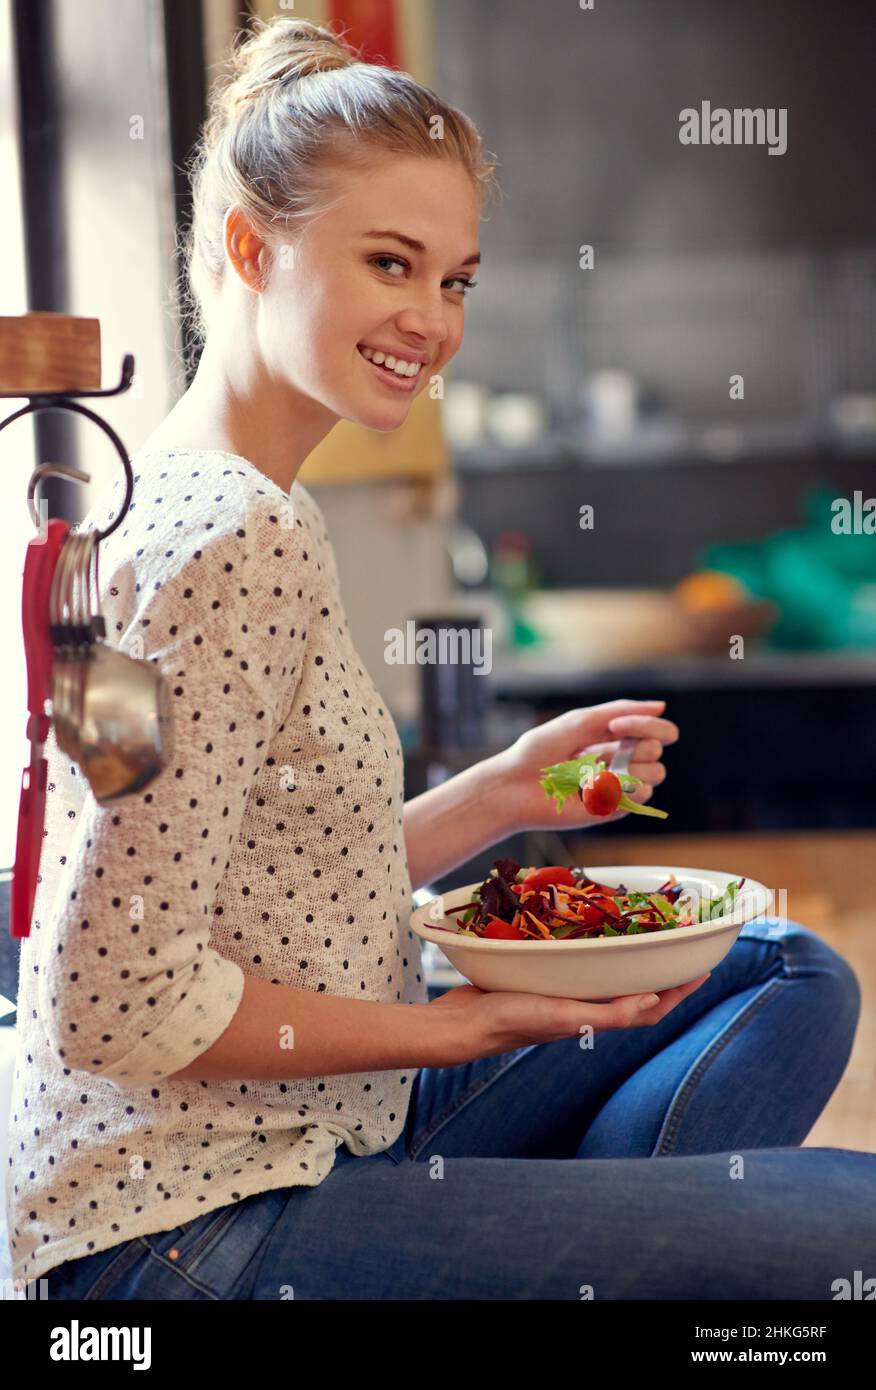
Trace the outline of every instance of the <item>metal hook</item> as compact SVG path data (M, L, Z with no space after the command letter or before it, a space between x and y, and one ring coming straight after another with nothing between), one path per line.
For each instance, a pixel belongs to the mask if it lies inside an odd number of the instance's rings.
M0 422L0 431L24 416L42 410L67 410L92 421L107 435L114 445L125 469L126 494L119 514L105 530L95 532L97 544L107 539L118 527L126 514L132 500L134 487L133 471L125 448L117 432L104 420L89 408L78 403L70 396L114 396L127 390L133 378L134 359L132 354L125 354L118 386L106 390L35 393L30 396L29 403ZM41 470L59 472L81 481L89 482L91 476L71 466L60 464L40 465L31 480L33 487L29 490L28 505L34 519L33 494ZM0 398L10 396L10 392L0 392ZM39 531L39 519L34 522Z
M38 532L41 532L41 518L34 501L36 490L42 478L49 475L67 477L83 483L90 483L91 475L74 466L61 463L46 463L38 466L34 469L29 482L27 499L31 517Z

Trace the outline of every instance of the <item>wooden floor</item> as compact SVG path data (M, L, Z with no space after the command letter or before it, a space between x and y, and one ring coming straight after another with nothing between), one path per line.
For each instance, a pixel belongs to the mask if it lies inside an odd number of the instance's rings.
M876 1153L876 831L828 831L714 835L645 834L601 840L594 857L594 840L583 837L574 845L575 859L589 869L602 864L653 863L720 870L757 879L774 891L778 912L780 888L787 891L787 916L819 934L853 966L862 987L862 1005L859 1027L847 1069L825 1110L805 1141L805 1146L842 1148Z

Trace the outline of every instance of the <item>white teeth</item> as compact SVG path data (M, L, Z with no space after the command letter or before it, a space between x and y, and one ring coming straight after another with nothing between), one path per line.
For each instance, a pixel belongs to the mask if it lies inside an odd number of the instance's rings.
M422 364L418 362L406 362L400 358L396 358L392 355L387 355L380 351L365 347L361 349L362 355L377 365L383 365L388 369L393 371L400 376L414 376L418 374Z

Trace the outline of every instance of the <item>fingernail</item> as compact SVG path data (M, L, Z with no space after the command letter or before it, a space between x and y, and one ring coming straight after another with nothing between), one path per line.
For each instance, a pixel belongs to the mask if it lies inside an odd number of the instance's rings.
M659 1002L659 998L657 994L649 994L640 998L638 1005L639 1010L642 1011L652 1008Z

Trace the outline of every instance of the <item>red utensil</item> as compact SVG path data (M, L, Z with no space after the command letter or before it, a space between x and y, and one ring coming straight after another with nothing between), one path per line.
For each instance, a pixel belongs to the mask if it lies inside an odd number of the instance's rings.
M58 517L48 521L44 535L33 499L40 476L51 473L90 483L90 474L65 463L44 463L35 468L29 484L28 505L39 534L28 542L23 572L22 619L28 682L28 736L31 747L30 761L22 773L9 929L12 939L29 937L44 832L47 762L42 755L51 720L44 707L50 694L55 650L49 624L52 582L62 549L70 530L69 524ZM112 442L122 462L126 478L126 494L121 510L110 526L96 534L99 542L107 538L120 524L131 502L135 482L128 455L118 434L100 416L72 396L98 398L116 396L128 390L134 377L134 355L125 353L118 385L108 389L72 389L29 392L29 403L0 421L0 432L22 418L44 410L64 410L94 422ZM0 390L0 399L19 399L22 390Z
M13 939L29 937L44 833L47 766L43 751L52 718L44 710L50 696L54 651L49 624L49 607L53 575L70 528L66 521L56 518L48 521L46 534L33 537L28 543L23 571L22 620L27 672L29 714L27 732L31 747L30 763L23 770L21 786L15 860L11 899L10 935Z

